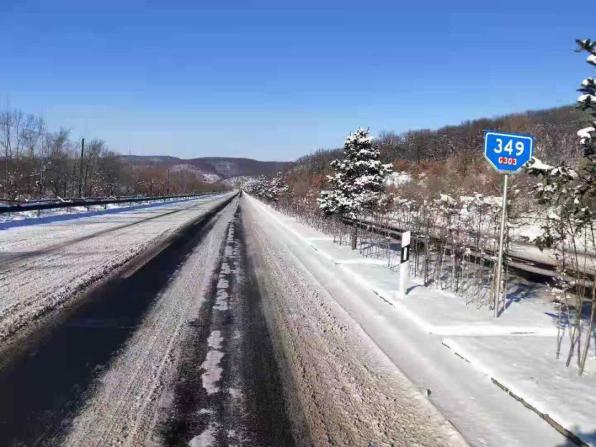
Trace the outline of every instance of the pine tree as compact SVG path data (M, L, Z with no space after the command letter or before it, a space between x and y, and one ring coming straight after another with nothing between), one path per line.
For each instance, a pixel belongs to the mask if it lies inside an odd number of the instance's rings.
M287 185L287 181L282 173L278 172L268 183L269 189L270 200L276 202L283 196L288 194L289 190L289 186Z
M591 214L585 218L592 218L595 211L596 189L596 79L589 77L583 80L579 89L581 93L578 99L578 107L583 110L589 113L591 121L589 126L578 131L578 134L583 150L585 162L580 173L580 181L581 185L578 189L578 193L590 208ZM586 39L584 40L576 40L579 46L578 51L587 51L589 55L586 62L596 67L596 42Z
M528 172L542 180L535 187L536 196L543 205L547 206L547 218L543 227L543 234L536 240L540 248L554 248L561 263L560 268L559 286L564 291L571 290L581 284L579 258L577 254L577 240L581 239L595 247L594 233L594 218L596 214L596 82L594 78L589 77L583 80L578 91L581 93L577 100L577 107L590 115L590 122L588 126L578 131L579 142L583 150L583 157L575 170L567 165L551 166L534 158L528 167ZM588 51L587 62L596 67L596 42L589 39L577 40L579 52ZM575 325L567 365L570 361L575 343L581 343L582 321L580 313L576 310ZM591 337L589 335L583 340L584 346L578 358L579 374L583 372ZM588 334L592 333L595 318L596 295L592 292L592 313L588 326ZM576 292L576 309L581 309L582 304L581 292ZM568 245L572 247L571 261L567 260Z
M328 179L331 189L322 191L318 200L321 211L326 215L336 215L354 219L364 211L373 209L383 197L385 177L392 172L392 165L381 163L379 151L374 145L368 129L359 128L346 138L344 146L344 158L335 160L330 163L334 173ZM352 248L356 249L356 225L352 236Z
M546 164L535 158L531 162L528 167L528 171L542 180L536 187L537 196L542 202L551 206L550 215L557 220L563 216L568 216L572 218L579 231L592 223L596 209L596 79L589 77L583 80L578 91L582 92L577 101L577 107L589 113L591 120L590 125L577 132L583 151L584 156L579 165L577 170L565 165L553 166ZM577 40L579 46L578 51L588 51L587 63L596 66L596 42L589 39ZM543 246L548 246L552 241L552 236L545 230L545 237L540 240Z

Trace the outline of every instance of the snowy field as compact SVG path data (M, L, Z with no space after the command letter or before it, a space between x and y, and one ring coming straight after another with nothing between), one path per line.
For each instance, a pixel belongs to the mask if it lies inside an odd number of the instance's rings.
M494 319L487 310L468 305L463 298L435 289L428 289L415 279L408 284L409 293L406 299L397 298L398 273L389 270L384 263L362 257L347 247L333 244L331 238L284 215L253 199L248 199L259 212L259 218L269 237L286 245L296 258L329 290L332 297L366 333L383 352L423 390L431 390L430 399L461 432L472 445L517 446L537 445L562 446L570 442L552 427L557 424L574 433L590 445L596 445L596 359L592 353L584 376L578 377L576 368L566 368L563 359L555 360L556 330L553 317L554 311L545 294L539 289L527 294L528 284L516 284L509 290L510 306L500 318ZM492 381L498 382L528 404L529 409Z
M220 195L173 203L162 203L157 205L98 215L85 214L65 220L53 220L33 225L19 226L0 230L0 331L0 341L5 341L52 311L63 306L80 292L101 280L133 258L157 244L189 222L199 217L227 196Z

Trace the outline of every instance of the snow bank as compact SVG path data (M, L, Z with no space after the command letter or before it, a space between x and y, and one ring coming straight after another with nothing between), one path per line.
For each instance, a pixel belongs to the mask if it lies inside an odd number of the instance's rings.
M553 342L552 338L534 337L526 337L522 339L515 337L457 337L444 339L444 344L466 360L475 368L508 389L511 393L527 402L533 410L542 416L546 415L566 429L576 434L585 442L592 446L596 445L596 368L596 359L592 359L586 374L580 377L575 369L566 367L564 358L557 360L553 354Z

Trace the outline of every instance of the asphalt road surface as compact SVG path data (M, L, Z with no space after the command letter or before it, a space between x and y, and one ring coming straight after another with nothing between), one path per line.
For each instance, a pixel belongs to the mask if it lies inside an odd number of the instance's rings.
M466 445L465 440L338 306L325 288L273 236L252 200L229 195L100 217L84 217L62 222L0 231L0 289L3 294L0 319L3 360L0 370L0 446L66 445L71 446L205 446Z

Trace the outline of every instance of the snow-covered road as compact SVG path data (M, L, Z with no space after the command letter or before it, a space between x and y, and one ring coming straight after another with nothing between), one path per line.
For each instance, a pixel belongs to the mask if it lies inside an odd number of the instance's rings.
M299 394L304 401L301 406L312 410L310 426L314 425L323 433L333 429L328 420L341 420L354 426L354 436L366 436L372 420L377 424L390 422L387 428L403 427L404 433L391 432L391 438L416 444L418 439L427 440L427 433L441 433L431 417L422 416L413 408L403 408L404 401L417 401L415 397L428 392L430 400L461 433L470 444L476 446L566 446L568 440L536 415L496 387L482 374L466 366L464 362L442 346L441 337L423 331L391 304L380 297L356 277L306 243L309 237L315 239L325 236L294 221L289 226L283 216L255 199L248 198L249 210L256 240L255 258L261 252L268 267L261 269L264 284L285 284L285 290L295 290L300 299L272 291L271 302L280 309L270 309L279 314L272 319L291 329L282 341L288 353L295 353L287 361L303 374L293 379L297 386L304 386L304 377L317 377L306 382L311 386L318 381L321 386ZM412 392L400 371L404 372L421 392ZM348 439L344 438L338 445L367 445ZM411 430L408 421L429 421ZM329 403L354 401L350 407L339 407ZM334 342L349 347L345 352L334 346ZM350 434L342 428L336 427L333 433ZM340 415L328 416L342 409L347 413ZM434 441L429 445L446 445L450 443ZM385 401L387 394L395 397L389 402ZM321 315L328 317L326 324Z
M229 195L211 199L108 216L82 218L66 223L15 228L2 234L1 285L13 300L0 306L5 337L15 331L10 323L32 320L73 300L73 292L86 287L86 297L56 325L52 325L7 367L0 367L0 442L23 442L27 445L117 446L224 445L373 446L489 446L566 445L563 437L442 346L440 337L423 331L355 277L315 249L273 209L249 197L235 198L226 206ZM320 239L313 229L303 226L307 236Z
M418 389L407 379L367 332L366 313L352 315L343 308L343 298L380 301L367 290L363 297L353 283L338 276L335 266L322 263L316 252L300 243L291 232L279 225L265 206L250 197L242 202L250 256L254 263L264 304L264 310L275 338L290 412L294 420L302 423L295 428L299 445L311 445L304 434L308 433L314 446L378 446L382 445L453 446L467 445L464 439L427 399L425 389Z
M99 376L91 396L75 418L60 445L88 447L121 446L226 446L231 445L292 447L292 441L270 343L260 309L257 292L248 278L240 217L235 200L221 212L205 232L205 236L186 258L133 335L109 366L106 372Z
M0 372L0 392L6 396L0 403L0 440L37 445L108 446L187 445L223 446L228 445L323 446L380 445L465 446L463 438L329 294L329 288L318 280L287 247L283 237L251 199L235 200L200 226L185 231L154 258L129 274L127 269L88 297L25 353ZM200 215L200 209L181 209L180 214ZM80 244L85 233L64 238ZM64 250L48 241L49 253ZM153 220L168 219L179 212Z
M107 371L98 378L91 396L75 418L69 431L59 444L80 447L127 445L132 446L163 445L156 425L162 421L172 403L171 385L176 381L177 364L188 333L193 328L188 324L197 318L211 287L212 276L220 261L222 244L237 205L235 201L218 214L209 228L204 229L205 236L186 258L184 262L160 295L137 329L116 358L112 360ZM195 366L198 375L200 363Z
M73 302L79 292L104 279L128 261L152 248L223 200L225 196L220 195L144 208L97 216L83 216L63 221L18 227L0 230L0 346L6 346L10 338L19 333L26 333L25 329L64 305Z

